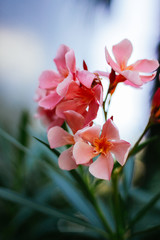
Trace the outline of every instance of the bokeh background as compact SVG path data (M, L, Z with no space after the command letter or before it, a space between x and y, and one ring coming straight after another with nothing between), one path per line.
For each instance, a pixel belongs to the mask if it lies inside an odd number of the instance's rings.
M157 57L157 50L159 38L159 14L160 8L158 0L120 0L83 0L79 1L73 0L41 0L35 1L29 0L25 1L15 0L0 0L0 85L1 123L10 128L10 130L15 131L17 122L22 109L28 109L32 117L36 109L33 99L38 83L39 76L42 71L48 69L55 69L53 59L60 44L63 43L74 49L78 67L82 69L82 61L85 60L88 65L90 71L99 70L107 70L104 49L106 45L111 53L111 46L126 38L130 39L133 44L134 50L130 62L136 61L137 59L146 58L152 59ZM154 83L152 82L137 90L130 87L121 85L116 92L111 105L110 115L114 115L114 119L120 130L121 136L125 139L134 142L138 137L148 120L151 94Z
M0 0L0 128L11 134L15 139L0 130L0 186L16 191L42 204L46 204L68 213L78 214L73 208L86 211L86 207L82 202L82 198L77 189L69 186L63 177L64 173L57 168L57 160L33 139L33 135L46 140L46 130L34 116L37 106L34 100L35 91L38 86L38 79L42 71L55 68L53 61L59 45L63 43L74 49L78 68L82 68L83 59L85 60L90 71L100 70L107 71L104 49L106 45L110 53L112 46L125 38L131 40L133 47L133 52L130 63L142 58L159 59L160 23L160 0L45 0ZM65 235L69 231L83 233L85 229L67 222L38 213L26 207L22 207L1 199L0 204L0 240L51 239L96 239L96 235L92 234L83 236ZM158 79L148 83L141 88L137 89L119 84L113 96L108 116L114 115L114 120L120 131L121 138L134 144L144 129L148 121L150 113L151 99L158 84ZM160 152L159 148L160 140L153 143L142 155L138 155L136 162L136 173L134 177L134 184L139 188L131 190L132 201L128 202L133 205L128 210L132 216L137 208L143 206L159 188L160 176ZM144 221L139 223L138 228L144 227L151 223L160 223L160 202L157 207ZM43 166L42 157L49 164L52 158L52 167L54 171ZM108 186L102 186L97 194L103 195L108 190ZM160 128L155 128L149 135L160 134ZM159 234L150 237L137 239L152 239L159 240ZM97 121L99 123L103 122L100 111ZM25 147L31 148L29 154ZM108 85L107 79L105 80L106 88ZM103 196L107 204L107 198Z

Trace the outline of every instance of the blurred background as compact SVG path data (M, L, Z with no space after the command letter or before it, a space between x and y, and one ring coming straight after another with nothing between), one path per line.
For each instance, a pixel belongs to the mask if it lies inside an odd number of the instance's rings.
M57 171L56 175L43 169L40 160L42 156L48 161L51 155L44 150L42 146L34 142L32 136L44 137L46 133L39 121L34 116L37 106L33 99L38 85L38 79L42 71L55 68L53 60L60 44L65 44L74 49L78 68L82 68L83 59L85 60L90 71L100 70L107 71L104 49L106 45L110 53L112 46L127 37L133 44L133 52L130 63L142 58L153 59L158 59L159 54L158 47L160 39L160 4L159 0L59 0L0 0L0 121L0 127L15 137L26 147L30 146L33 156L26 154L23 148L17 149L17 143L4 134L0 141L0 185L22 193L40 202L49 204L59 209L63 209L75 213L66 198L74 205L78 203L79 207L83 208L76 198L70 199L70 193L75 194L72 189L65 185L66 181L59 177L59 171L56 166L57 159L53 159L52 163ZM63 222L31 211L27 208L20 208L9 202L0 201L1 212L0 217L0 239L5 240L16 239L56 239L74 239L70 236L59 234L71 229L83 233L83 229ZM151 98L158 83L157 79L137 89L119 84L113 97L109 114L114 116L114 120L120 131L121 138L134 144L144 129L150 114ZM158 146L154 144L144 153L157 163L158 169L148 160L137 164L139 170L135 183L154 193L159 187L160 165L159 160L160 153ZM140 207L150 196L143 192L134 193L133 210L140 198ZM152 215L152 222L159 221L159 215ZM150 215L140 226L144 226L151 221ZM103 123L100 112L97 122ZM14 144L9 144L7 138ZM151 174L149 179L146 174ZM159 239L157 234L154 239ZM153 182L148 183L151 178ZM69 189L67 194L65 189ZM97 236L92 235L92 239ZM153 130L157 133L157 129Z
M17 0L13 1L9 0L0 0L0 85L1 123L12 131L16 132L16 124L22 109L28 109L32 117L37 109L33 99L38 83L38 78L42 71L48 69L55 69L53 59L60 44L63 43L74 49L78 67L82 69L82 61L85 60L88 66L90 71L99 70L107 70L107 66L104 51L106 45L110 52L113 45L125 38L130 39L133 45L134 50L131 58L130 63L142 58L157 59L157 50L159 38L159 14L160 8L158 0L129 0L83 0L79 1L73 0L42 0L34 1L30 0L24 1ZM135 89L128 86L120 85L113 98L109 115L113 115L114 119L120 130L121 136L125 139L133 143L138 138L139 134L144 128L149 116L150 100L152 89L155 82L151 82L142 87L142 89ZM119 103L117 108L117 102Z

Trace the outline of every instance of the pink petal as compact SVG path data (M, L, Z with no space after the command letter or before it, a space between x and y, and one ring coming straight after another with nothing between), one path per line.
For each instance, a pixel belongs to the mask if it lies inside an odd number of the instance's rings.
M75 133L84 126L84 121L85 121L84 117L80 114L72 110L67 110L69 111L64 112L65 118L67 122L73 133Z
M115 69L113 70L119 73L121 72L121 70L117 63L114 62L111 57L106 47L105 50L105 54L107 63L111 66L111 68Z
M72 49L66 53L65 57L66 61L66 65L68 69L71 73L75 73L76 71L76 61L74 52Z
M120 138L118 129L114 123L111 119L108 119L103 126L102 131L101 137L103 137L103 136L107 138L108 140L112 139L110 140L119 140Z
M51 89L56 88L61 79L61 76L57 73L53 71L47 70L49 71L45 71L40 75L39 80L39 87L43 89Z
M39 106L43 107L43 108L52 110L57 104L58 103L62 100L63 97L59 96L56 92L54 92L50 94L39 101Z
M59 95L61 96L65 96L66 92L67 94L68 88L69 86L72 81L72 76L71 75L67 75L69 76L67 77L60 83L58 85L56 90Z
M100 71L98 70L93 73L100 75L99 76L107 77L108 78L110 73L108 72Z
M64 119L60 118L57 117L57 118L52 121L49 125L47 129L47 133L48 132L50 128L57 126L62 126L63 122L64 124Z
M111 175L114 163L114 161L112 156L109 152L106 156L101 154L96 161L95 161L90 165L89 170L91 174L97 178L108 180L110 180Z
M54 61L56 65L59 72L64 76L65 76L68 71L67 67L66 66L66 61L65 56L68 51L70 51L70 48L68 46L64 45L60 45L59 49L58 49L56 57L55 56Z
M140 85L141 86L131 83L133 82L131 82L127 80L123 82L125 83L125 84L136 88L140 88L142 86ZM142 79L141 78L141 80L142 80Z
M51 128L50 128L48 132L48 138L49 144L51 148L55 148L63 146L69 144L74 144L74 140L72 135L67 132L62 128L58 126L56 126Z
M156 73L153 73L153 74L149 76L141 75L140 76L141 80L145 83L154 79L156 75Z
M131 82L136 85L141 86L143 83L140 77L138 72L137 71L126 70L124 71L123 72L122 70L121 75L125 77L126 79L127 80Z
M74 147L70 147L70 148L62 152L58 160L59 167L64 170L71 170L77 168L77 165L74 158L73 157L73 152L72 154L73 148Z
M117 44L112 47L112 50L116 60L119 65L120 66L121 66L125 67L127 64L127 62L130 57L133 50L133 48L131 42L127 39L125 39L123 40Z
M92 158L96 156L93 153L93 147L90 145L84 142L80 141L79 141L77 142L76 142L73 148L73 155L75 159L77 165L78 164L85 164L89 163Z
M84 141L89 141L87 142L93 143L95 138L99 138L100 133L101 129L101 126L98 125L94 125L96 126L86 127L82 129L77 132L78 136L82 138Z
M86 87L89 88L91 88L92 83L95 78L96 78L95 74L92 73L85 70L81 70L83 71L78 71L77 76L77 77L81 83L82 84Z
M143 60L139 60L135 62L135 63L131 65L133 67L133 71L134 70L141 72L146 72L146 73L154 71L159 67L159 64L157 60L153 60L141 59Z
M123 140L119 140L119 141L112 142L111 152L115 155L116 160L123 166L124 165L127 158L130 146L131 146L130 143Z

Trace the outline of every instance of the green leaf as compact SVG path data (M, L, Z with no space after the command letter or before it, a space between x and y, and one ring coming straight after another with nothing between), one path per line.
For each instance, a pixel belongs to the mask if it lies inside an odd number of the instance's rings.
M131 237L142 235L146 235L147 233L147 235L151 233L156 231L160 231L160 225L156 225L151 227L150 227L146 229L132 233Z
M129 224L128 228L133 227L140 219L144 217L147 213L156 203L160 198L160 192L158 192L144 207L140 210L138 212L133 218Z
M0 188L0 197L6 200L23 205L27 207L31 208L35 210L53 217L61 218L66 220L67 221L71 222L76 223L87 228L92 229L97 232L105 236L107 234L104 232L100 229L90 224L85 221L83 221L77 217L72 217L74 216L67 215L61 212L60 211L38 203L22 196L15 192L5 188Z

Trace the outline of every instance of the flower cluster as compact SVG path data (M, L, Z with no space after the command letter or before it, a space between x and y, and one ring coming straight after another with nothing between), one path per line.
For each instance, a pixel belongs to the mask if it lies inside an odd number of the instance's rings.
M149 60L145 59L139 60L130 65L126 65L132 53L132 45L129 40L125 39L113 47L113 53L116 61L113 61L106 48L105 50L107 63L111 66L111 73L99 71L93 73L88 71L87 65L83 61L83 70L77 69L74 51L65 45L61 45L54 60L58 72L49 70L42 73L39 79L39 86L36 95L36 100L38 104L37 116L41 118L48 127L48 140L51 148L55 148L67 145L66 150L61 153L58 161L59 167L65 170L75 169L79 165L84 165L89 166L89 172L97 178L109 180L110 179L115 159L120 165L124 165L128 155L130 143L120 139L119 132L112 119L107 119L107 115L105 109L106 102L108 96L113 94L118 83L123 82L134 87L139 87L143 84L155 78L156 73L151 73L158 68L159 64L156 60ZM102 128L98 125L94 125L93 120L96 118L98 110L102 105L105 117L105 122ZM107 95L103 97L103 88L101 80L103 76L108 77L109 81L109 87ZM70 129L67 131L60 127L65 120ZM157 110L157 99L155 105ZM146 75L141 75L142 71ZM153 111L157 113L154 107Z

